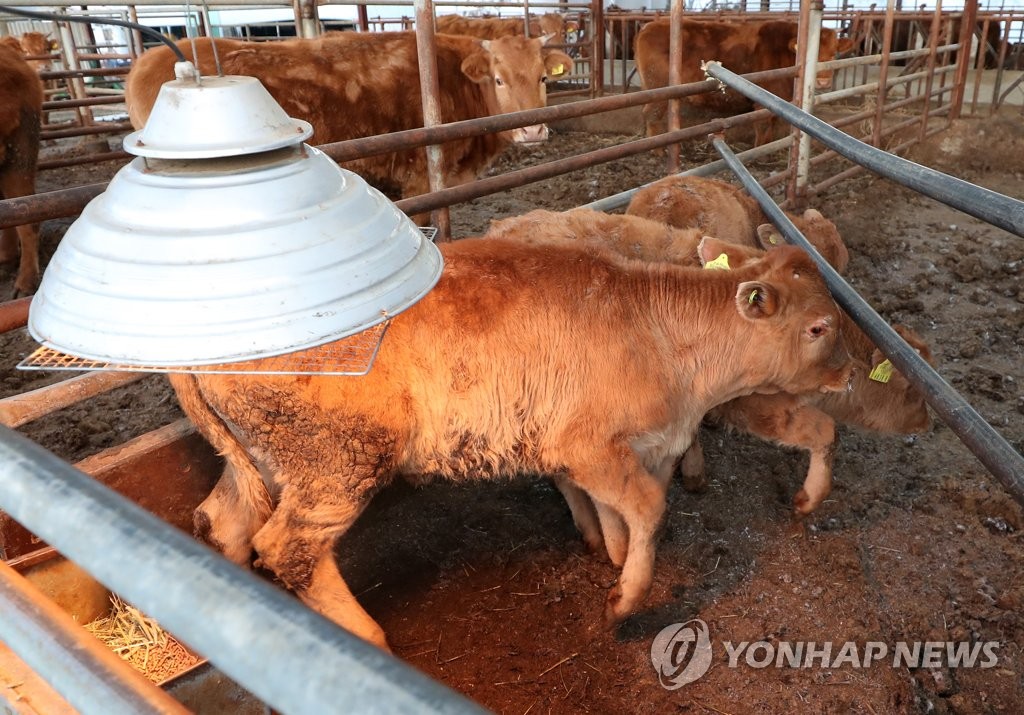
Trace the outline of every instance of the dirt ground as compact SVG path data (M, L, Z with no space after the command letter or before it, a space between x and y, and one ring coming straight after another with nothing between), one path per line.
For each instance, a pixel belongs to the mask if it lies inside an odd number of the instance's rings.
M808 464L805 456L744 436L708 428L703 436L712 486L699 496L674 486L659 546L654 587L644 610L611 633L600 626L606 591L618 575L612 566L585 551L561 497L547 481L526 479L472 486L394 487L382 493L341 545L343 564L354 592L385 629L399 657L498 713L544 713L1020 713L1024 707L1024 512L941 422L928 433L904 438L842 428L833 494L817 512L799 522L791 516L790 502ZM863 174L818 197L812 204L836 222L850 249L849 280L886 319L908 323L932 343L940 372L1020 451L1024 445L1024 286L1024 240L880 179ZM162 377L155 376L22 428L23 432L72 462L181 415ZM913 159L1005 194L1024 197L1024 121L1012 116L963 120L912 153ZM567 209L660 177L662 159L642 156L478 200L452 211L456 236L485 230L489 220L538 208ZM836 652L846 641L886 643L891 656L868 667L810 668L730 666L724 642L832 642ZM651 641L663 627L697 618L708 624L714 657L708 674L676 691L663 688L651 663ZM999 642L992 668L892 668L892 651L898 642ZM501 171L635 138L561 131L545 147L515 148L496 167ZM2 335L2 396L26 391L62 376L12 370L33 345L25 335ZM117 165L43 173L40 190L97 181L117 169ZM70 221L43 224L44 265ZM713 151L701 144L685 150L687 166L706 162ZM4 268L0 290L10 285L14 271Z

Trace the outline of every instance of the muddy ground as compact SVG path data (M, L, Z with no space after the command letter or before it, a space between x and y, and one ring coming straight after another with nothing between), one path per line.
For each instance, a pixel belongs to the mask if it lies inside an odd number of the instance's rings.
M944 713L1020 713L1024 707L1024 513L944 424L925 434L905 438L842 428L832 496L814 515L796 522L789 505L808 465L805 455L712 428L703 435L712 486L699 496L674 486L659 546L654 587L644 610L612 633L600 627L606 590L616 579L616 569L585 551L561 497L546 481L528 480L469 486L394 487L382 493L341 545L342 559L354 592L384 627L398 656L485 706L501 713ZM940 371L1019 451L1024 443L1024 333L1023 240L866 173L832 189L812 204L837 223L850 248L849 280L887 319L907 323L931 341ZM162 377L155 376L22 428L23 432L72 462L181 415ZM915 160L1006 194L1024 196L1024 124L1018 115L963 120L911 153ZM642 156L475 201L452 212L456 236L485 230L489 220L541 207L566 209L660 177L662 159ZM833 642L835 655L846 641L887 643L889 656L867 667L754 668L743 660L729 668L725 642ZM708 624L714 662L702 678L676 690L663 689L651 664L651 641L663 627L695 618ZM996 665L987 669L891 667L897 642L998 642ZM544 147L512 149L497 167L500 171L635 138L561 131ZM12 370L32 344L25 336L0 336L2 395L24 392L61 376ZM116 170L117 164L42 174L40 190L96 181ZM44 264L70 221L48 221L43 226ZM687 166L709 160L710 149L698 144L685 150ZM14 278L9 267L0 276L4 290Z

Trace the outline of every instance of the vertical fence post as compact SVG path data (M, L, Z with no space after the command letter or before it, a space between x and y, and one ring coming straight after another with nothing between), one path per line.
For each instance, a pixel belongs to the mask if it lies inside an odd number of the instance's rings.
M669 65L669 75L668 82L669 86L675 86L681 83L682 59L682 24L685 6L685 0L671 0L670 26ZM681 102L677 99L671 99L668 104L667 131L678 131L681 127ZM672 174L680 172L680 148L677 142L667 146L668 173Z
M927 137L929 116L932 102L931 95L937 58L936 51L942 20L942 0L937 0L929 32L929 52L927 64L927 74L925 82L924 103L922 110L921 128L919 134L919 141L923 141Z
M884 107L887 95L887 81L894 23L895 7L895 0L888 0L884 23L882 47L882 55L878 82L879 84L876 97L876 110L871 144L880 148Z
M604 36L605 32L602 0L592 0L591 7L591 55L592 59L591 68L591 79L590 98L603 97L604 77Z
M824 6L822 0L801 0L801 5L797 46L797 58L798 70L794 82L794 97L798 99L800 108L805 112L813 114L814 97L817 75L817 62L820 45L820 36ZM794 211L803 208L807 198L807 187L809 179L811 146L809 135L793 127L793 140L790 150L790 165L792 169L787 188L787 200Z
M306 39L311 39L317 37L320 33L318 12L315 0L294 0L293 8L295 15L296 32L298 37Z
M432 0L415 0L415 29L423 111L424 127L431 127L443 123L439 101L439 82L436 58L434 8ZM442 148L439 144L426 146L429 188L432 193L444 188L442 169ZM431 218L438 231L437 240L446 242L450 237L450 224L448 207L443 207L432 212Z
M1001 33L1001 39L998 51L996 74L990 101L990 114L994 114L997 112L999 103L998 99L1005 69L1006 58L1014 15L1014 11L1010 10L1007 15L1001 18L1000 21L1005 24L1005 31Z
M952 104L950 112L950 120L960 119L965 93L966 83L971 57L973 30L978 7L978 0L966 0L964 11L962 15L958 42L960 46L957 57L957 67L954 85Z

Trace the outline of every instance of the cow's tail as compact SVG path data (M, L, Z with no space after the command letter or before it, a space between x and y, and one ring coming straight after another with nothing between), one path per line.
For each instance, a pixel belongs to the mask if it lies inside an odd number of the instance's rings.
M221 456L225 458L233 469L235 490L243 508L255 517L255 523L262 524L269 518L273 508L272 500L262 476L252 458L241 443L230 430L221 416L210 406L201 393L197 379L194 375L173 373L168 376L184 412Z

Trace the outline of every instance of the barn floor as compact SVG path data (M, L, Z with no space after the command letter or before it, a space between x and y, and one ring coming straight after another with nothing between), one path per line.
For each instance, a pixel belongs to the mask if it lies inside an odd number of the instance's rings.
M605 593L617 575L611 566L585 552L559 494L545 481L527 480L472 486L395 487L381 494L341 547L346 575L370 613L380 620L400 658L500 713L869 713L1018 713L1024 696L1024 513L941 423L928 434L905 438L843 430L832 497L812 516L798 523L788 507L806 466L806 457L713 428L703 434L712 488L698 496L674 487L659 547L655 583L645 610L612 633L599 626ZM908 323L932 342L940 372L1019 450L1024 446L1024 286L1024 241L894 185L865 175L834 188L814 204L837 223L851 250L850 280L887 319ZM731 669L723 643L761 640L846 643L918 641L998 641L998 663L992 668L892 668L890 658L866 668L753 668L742 659ZM180 415L162 378L155 376L23 428L23 432L72 462ZM915 160L1012 196L1024 196L1024 123L1015 115L961 121L912 155ZM538 208L566 209L659 177L662 160L648 157L626 160L479 200L452 210L456 236L484 230L489 220ZM693 618L707 622L715 655L710 671L697 681L672 692L661 687L650 660L651 639L665 626ZM502 161L502 171L633 137L562 132L544 147L514 149ZM19 335L2 336L2 395L23 392L60 376L12 369L31 343ZM98 181L118 166L43 173L40 190ZM49 221L43 226L44 264L70 221ZM701 145L686 149L687 165L708 161L711 149ZM14 271L4 268L0 288L10 287Z

